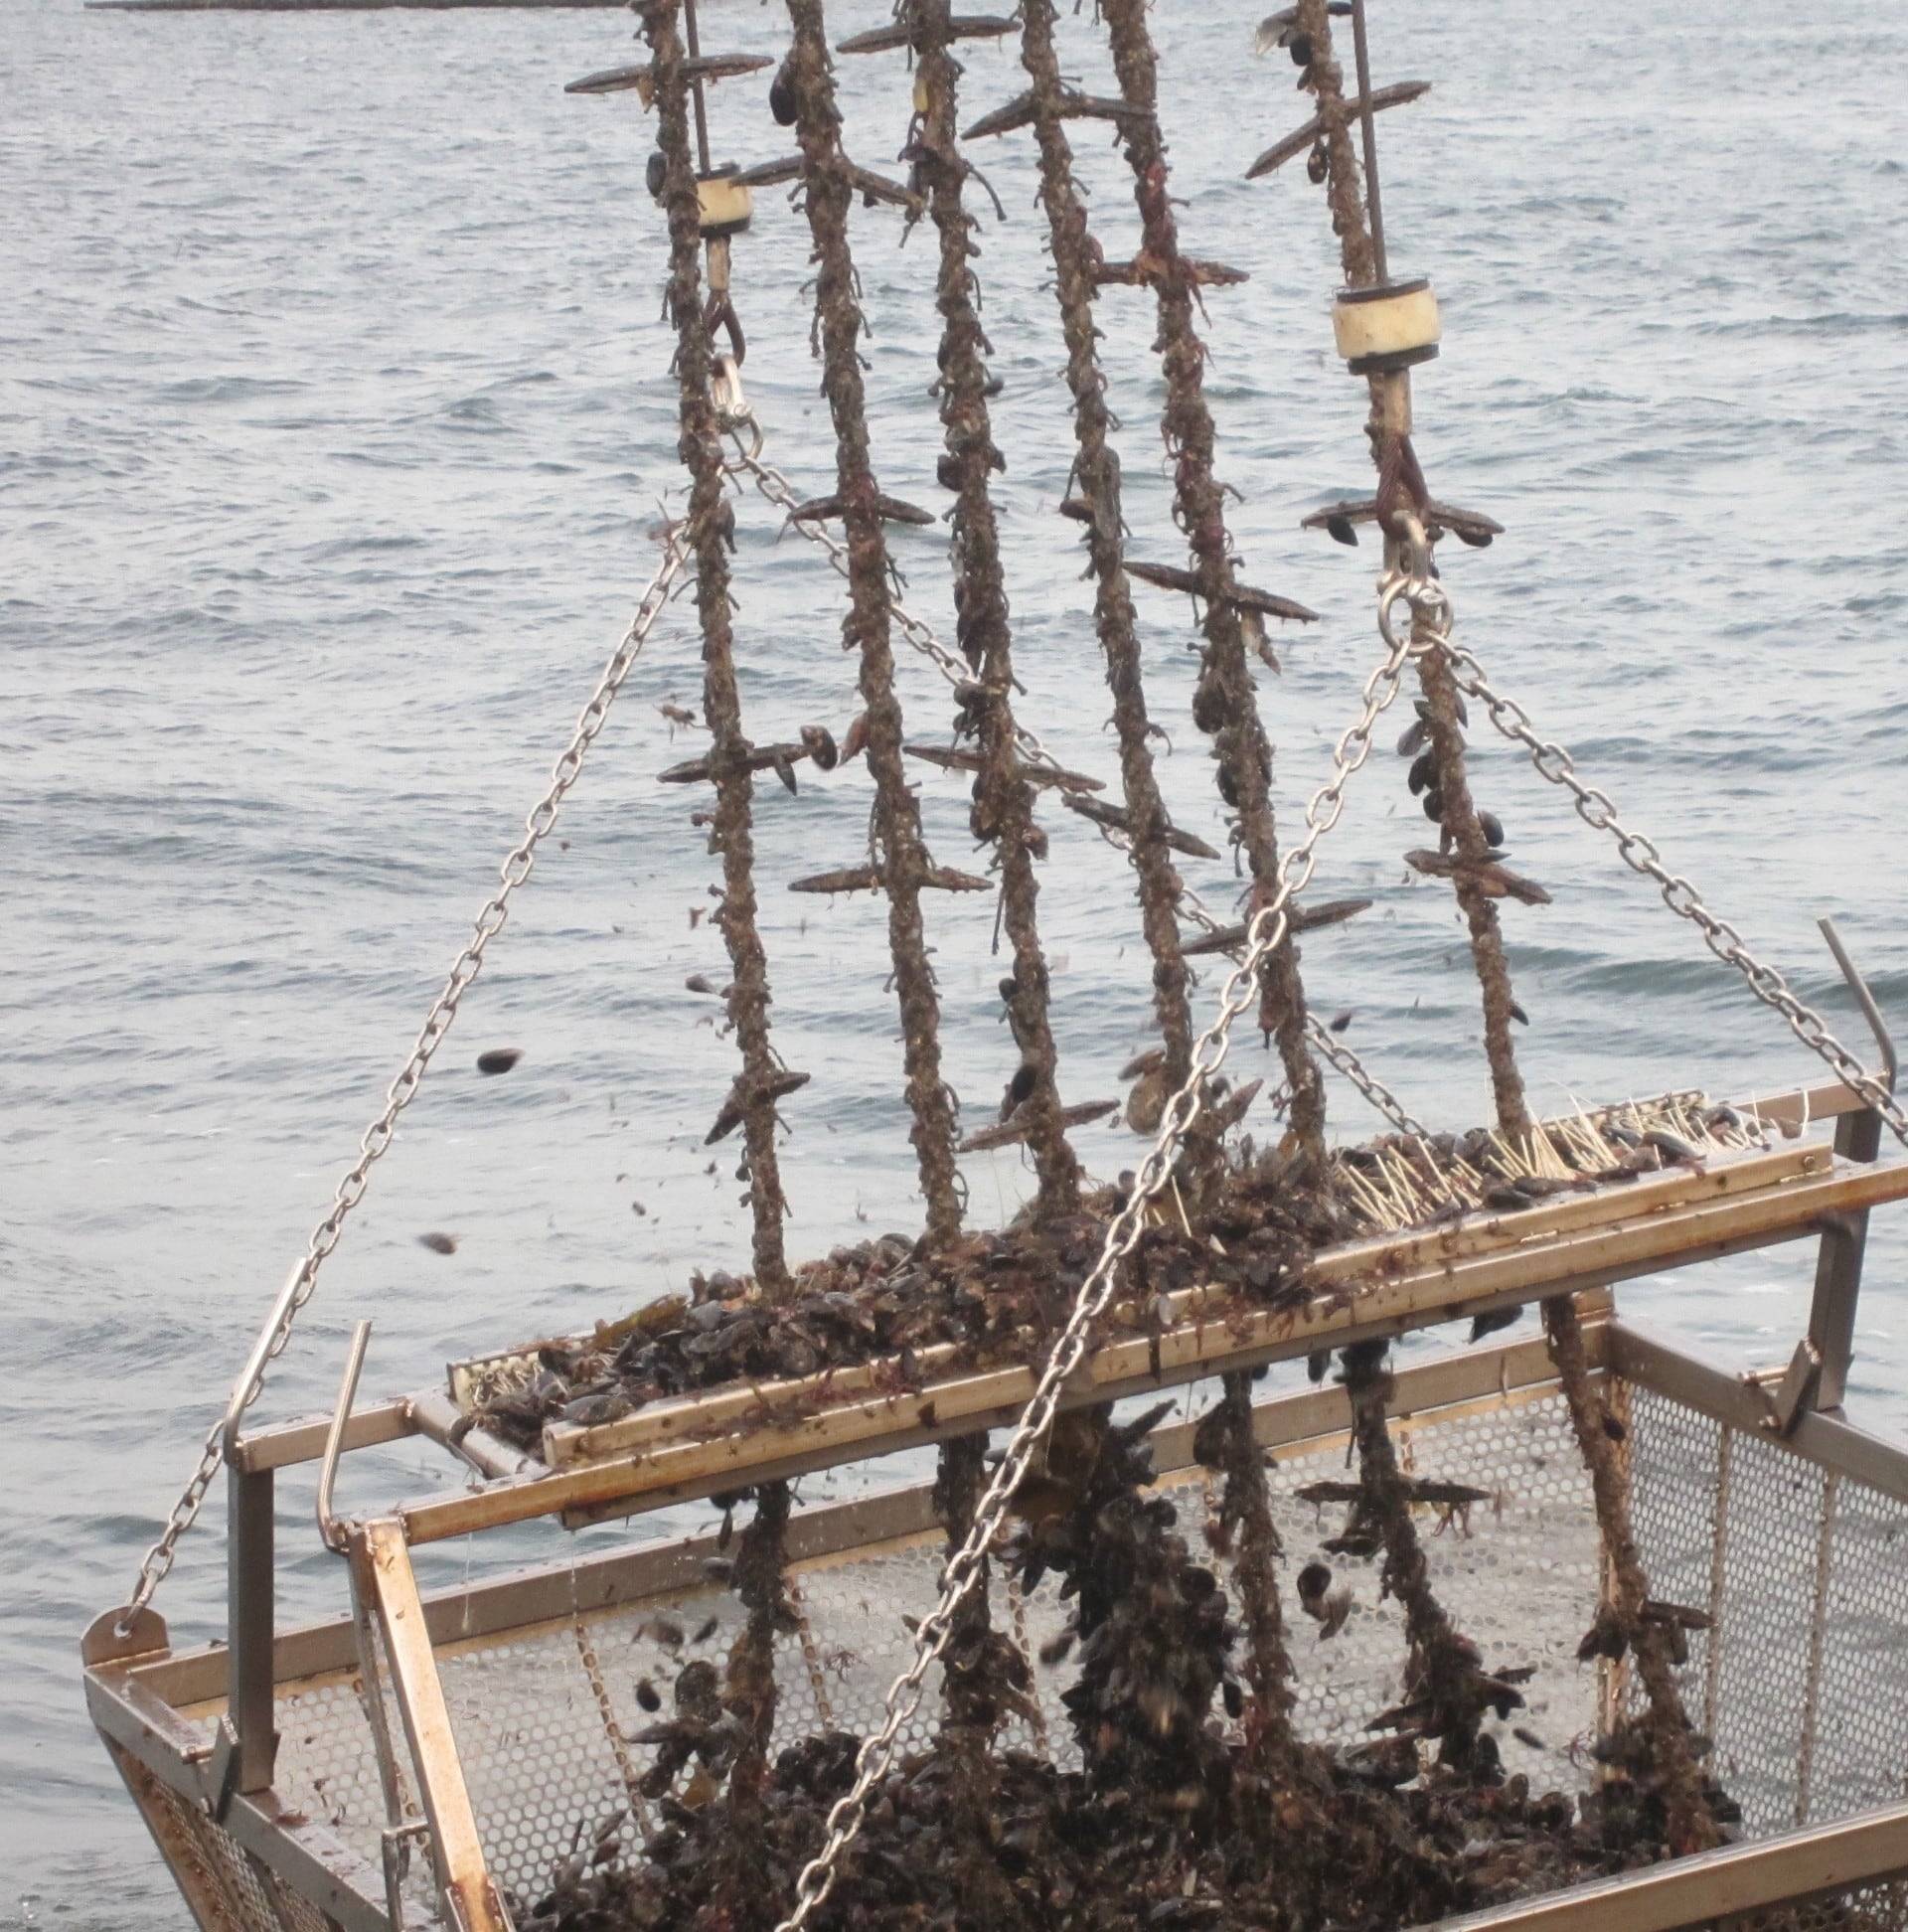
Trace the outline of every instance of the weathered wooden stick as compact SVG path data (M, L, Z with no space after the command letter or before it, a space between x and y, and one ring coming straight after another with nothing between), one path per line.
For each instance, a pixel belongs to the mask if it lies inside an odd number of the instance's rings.
M1247 179L1261 178L1313 146L1327 131L1324 116L1318 115L1261 153L1247 170ZM1392 84L1372 90L1368 101L1373 112L1414 101L1430 90L1431 82L1408 81ZM1358 113L1364 104L1361 98L1345 103L1349 113Z

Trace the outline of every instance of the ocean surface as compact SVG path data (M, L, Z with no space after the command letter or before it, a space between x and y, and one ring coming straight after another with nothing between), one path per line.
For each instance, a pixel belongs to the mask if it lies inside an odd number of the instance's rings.
M0 1924L153 1932L187 1918L83 1717L79 1634L123 1595L265 1308L318 1218L658 557L657 525L680 501L658 217L642 186L650 142L636 97L564 98L565 80L638 57L620 11L155 17L82 12L74 0L0 0ZM1436 277L1447 341L1416 384L1420 449L1436 495L1499 516L1506 538L1444 559L1462 638L1864 1056L1873 1051L1813 923L1831 912L1908 1039L1908 11L1834 0L1376 5L1376 77L1436 83L1380 126L1393 266ZM687 976L725 977L693 800L655 775L698 747L658 707L701 704L691 609L677 605L653 637L531 883L263 1399L267 1416L327 1405L353 1319L375 1318L368 1395L426 1384L449 1357L619 1314L746 1253L730 1151L701 1145L735 1061ZM1295 825L1374 659L1373 561L1297 527L1321 503L1369 490L1361 394L1330 353L1336 247L1303 166L1248 186L1245 164L1307 112L1284 58L1252 59L1252 0L1160 0L1169 127L1188 245L1252 273L1208 300L1209 386L1247 577L1319 609L1262 683L1285 826ZM1476 786L1554 904L1507 914L1533 1096L1549 1110L1689 1084L1740 1097L1827 1076L1505 744L1477 729ZM792 897L776 882L861 854L869 781L862 767L757 793L765 925L783 1052L815 1077L785 1108L797 1253L916 1220L878 904ZM1064 496L1071 439L1026 135L976 154L1006 214L983 238L1023 716L1071 764L1114 775L1103 686ZM1419 1113L1448 1126L1485 1116L1475 986L1448 895L1400 863L1426 831L1389 748L1357 778L1314 892L1373 896L1370 914L1305 948L1312 997ZM1100 1098L1147 1034L1147 973L1123 862L1079 821L1052 813L1042 900L1068 1099ZM760 501L739 504L738 628L749 728L766 740L856 710L835 578ZM937 509L929 236L858 211L875 454L884 488ZM807 339L805 228L773 190L735 255L751 398L798 495L828 489L833 457ZM1627 1306L1733 1366L1787 1357L1804 1315L1811 1256L1799 1246L1627 1290ZM1011 1068L985 902L930 907L953 1083L984 1117ZM1102 302L1137 555L1174 561L1145 296L1114 290ZM1187 606L1149 591L1141 608L1168 784L1183 824L1217 824L1190 696ZM1851 1404L1878 1428L1908 1427L1904 1221L1882 1215L1873 1239ZM889 168L908 118L901 61L843 64L856 154ZM283 1484L286 1617L335 1610L344 1585L310 1530L308 1472ZM219 1499L159 1598L178 1642L223 1628ZM718 156L753 162L786 150L757 76L714 92ZM348 1468L348 1509L455 1481L436 1453L410 1447ZM1108 256L1131 252L1135 224L1119 158L1089 126L1079 140ZM896 535L911 603L952 632L942 532ZM777 52L781 9L706 0L708 46ZM921 768L936 856L969 863L961 781ZM968 1164L975 1217L1011 1213L1025 1177L1011 1153ZM1012 54L983 47L967 63L976 113L1019 90ZM949 713L931 670L908 661L903 693L923 736ZM1104 1125L1079 1143L1097 1174L1132 1164L1140 1143ZM1093 88L1107 69L1088 20L1067 22L1067 61ZM508 1078L479 1079L476 1052L507 1044L525 1054ZM1215 907L1235 890L1226 864L1188 866ZM1338 1130L1361 1135L1373 1117L1335 1080ZM885 0L836 6L842 34L886 18Z

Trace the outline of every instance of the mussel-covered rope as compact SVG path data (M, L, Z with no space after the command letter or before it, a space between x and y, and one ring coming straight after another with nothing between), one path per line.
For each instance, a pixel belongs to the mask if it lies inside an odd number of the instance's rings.
M1204 655L1194 701L1194 722L1213 738L1222 793L1235 812L1237 832L1258 898L1271 891L1279 870L1271 791L1272 752L1257 707L1232 548L1214 467L1215 428L1203 388L1204 346L1194 325L1195 272L1182 250L1170 191L1167 150L1157 112L1157 58L1146 19L1148 0L1099 0L1126 111L1117 125L1132 172L1142 227L1142 248L1158 298L1158 346L1167 393L1162 424L1174 471L1175 516L1189 544L1203 614ZM1275 1036L1292 1093L1292 1127L1316 1171L1325 1169L1323 1078L1308 1046L1298 948L1289 936L1272 961L1261 994L1261 1026Z
M1524 1700L1510 1682L1488 1676L1475 1645L1459 1631L1435 1591L1386 1416L1394 1382L1387 1364L1389 1344L1383 1340L1356 1344L1343 1352L1342 1361L1359 1466L1358 1515L1379 1546L1384 1591L1401 1606L1409 1651L1402 1700L1393 1720L1402 1735L1437 1741L1442 1762L1489 1777L1496 1769L1495 1747L1482 1733L1483 1718L1494 1709L1505 1718Z
M1072 155L1061 113L1062 84L1055 45L1053 0L1023 0L1022 60L1032 84L1042 205L1046 214L1055 289L1066 352L1066 379L1073 402L1076 450L1072 478L1095 582L1095 621L1111 689L1128 824L1126 843L1135 872L1144 931L1153 960L1153 1004L1165 1046L1165 1082L1173 1088L1183 1083L1190 1061L1192 1034L1188 974L1175 907L1182 887L1166 837L1169 824L1154 765L1135 608L1125 568L1121 481L1094 315L1096 246L1089 232L1085 203L1072 174Z
M1546 1337L1592 1488L1606 1559L1606 1612L1615 1625L1614 1651L1634 1654L1647 1696L1645 1724L1667 1813L1667 1836L1674 1852L1704 1849L1719 1840L1670 1663L1669 1631L1644 1616L1648 1590L1631 1513L1629 1491L1603 1401L1592 1380L1576 1303L1567 1295L1548 1298L1542 1307ZM1532 1129L1510 1030L1513 1001L1496 908L1479 887L1477 868L1490 848L1469 789L1450 635L1449 597L1441 597L1435 630L1418 656L1436 806L1443 839L1458 849L1453 881L1468 922L1486 1019L1486 1046L1502 1129L1513 1145L1525 1145ZM1300 26L1309 44L1306 81L1318 96L1326 138L1328 188L1348 281L1371 280L1374 260L1349 138L1325 0L1301 0ZM1372 374L1369 433L1378 470L1378 514L1389 552L1411 551L1430 568L1424 524L1429 499L1408 434L1409 373ZM1413 610L1414 636L1433 622L1421 605Z
M1493 848L1471 794L1457 697L1442 653L1430 649L1418 661L1432 773L1425 797L1436 807L1442 843L1454 849L1459 862L1451 874L1454 891L1466 919L1482 994L1485 1047L1500 1124L1507 1133L1528 1132L1530 1117L1510 1032L1516 1008L1496 905L1485 889L1479 870ZM1301 82L1318 99L1330 209L1349 287L1373 283L1378 272L1359 166L1352 141L1341 70L1334 56L1327 0L1300 0L1297 30L1306 56ZM1367 430L1379 478L1379 514L1388 542L1411 542L1407 520L1427 510L1422 478L1408 434L1408 373L1370 375L1371 409Z
M429 1064L454 1022L462 997L480 972L489 942L506 924L514 894L531 876L539 850L556 826L561 807L657 620L677 589L690 556L689 531L679 522L666 534L663 556L628 625L601 672L569 739L555 765L549 787L525 820L525 834L499 868L499 886L476 916L472 932L423 1023L407 1058L388 1089L384 1108L362 1135L359 1157L337 1185L332 1205L285 1283L234 1387L232 1401L205 1437L198 1466L169 1515L164 1530L143 1557L135 1587L115 1627L126 1636L173 1565L179 1541L197 1520L228 1447L228 1436L261 1394L268 1368L286 1347L298 1316L315 1292L319 1269L340 1240L345 1222L367 1193L371 1171L395 1141L398 1118L414 1097Z
M1458 862L1452 873L1453 891L1467 922L1475 968L1480 985L1485 1048L1500 1128L1512 1136L1528 1134L1532 1123L1511 1032L1516 1006L1496 902L1485 889L1486 869L1497 857L1471 790L1458 698L1445 651L1431 648L1418 659L1418 671L1426 702L1424 716L1432 769L1427 799L1438 808L1442 845L1451 848Z
M1376 723L1396 698L1413 640L1391 626L1389 605L1435 593L1435 585L1394 574L1380 586L1380 619L1387 655L1364 683L1360 719L1336 741L1332 775L1307 803L1304 833L1283 856L1270 895L1249 920L1246 953L1224 981L1217 1016L1195 1043L1187 1078L1167 1102L1161 1128L1104 1235L1100 1254L1086 1277L981 1500L969 1535L944 1567L941 1595L916 1628L913 1661L886 1692L883 1722L861 1745L854 1784L830 1812L828 1839L799 1876L795 1904L776 1932L798 1932L829 1893L842 1853L863 1829L871 1792L889 1767L901 1729L919 1705L927 1673L949 1644L960 1605L977 1581L1015 1494L1054 1420L1063 1386L1085 1358L1092 1329L1119 1291L1120 1271L1172 1177L1191 1128L1209 1101L1209 1082L1225 1062L1233 1027L1257 1003L1259 977L1289 928L1291 902L1313 877L1319 843L1342 816L1349 779L1369 759Z
M982 760L970 819L975 838L994 844L1001 878L1002 922L1012 951L1013 973L1003 989L1009 1023L1022 1056L1007 1101L1028 1122L1028 1141L1038 1180L1038 1211L1051 1216L1077 1207L1080 1170L1061 1123L1056 1046L1050 1022L1048 971L1037 928L1035 859L1046 843L1034 821L1034 787L1021 771L1015 725L1011 621L989 473L1003 462L994 442L987 400L989 346L979 317L975 226L963 193L968 168L958 149L957 112L959 65L952 52L949 0L905 0L903 15L917 60L921 106L909 151L940 244L936 305L943 321L938 388L946 450L940 480L956 494L951 523L958 643L977 679L959 716L959 728L977 734Z
M699 270L702 225L678 0L646 0L640 20L652 54L670 246L669 310L677 333L676 371L680 387L680 455L691 477L689 524L697 563L697 602L703 638L705 716L714 740L709 765L716 796L712 839L722 860L722 893L716 917L729 955L732 979L725 1001L743 1060L736 1098L745 1141L755 1277L772 1300L792 1292L782 1233L787 1210L776 1149L776 1078L783 1070L770 1041L768 963L758 927L752 823L751 745L743 731L734 661L728 559L734 519L727 497L721 437L711 388L716 362Z
M1328 0L1297 0L1297 32L1306 54L1300 84L1317 98L1322 143L1326 151L1326 182L1334 231L1340 241L1348 285L1367 286L1376 280L1375 252L1364 211L1360 170L1352 139L1342 72L1334 56Z
M1224 1374L1220 1401L1200 1419L1192 1445L1196 1461L1224 1478L1214 1518L1222 1550L1230 1550L1245 1647L1244 1672L1252 1694L1250 1706L1243 1712L1247 1766L1280 1796L1240 1808L1248 1831L1285 1823L1301 1758L1301 1745L1292 1721L1296 1695L1277 1578L1277 1565L1282 1549L1272 1513L1265 1452L1255 1435L1249 1370ZM1318 1823L1301 1809L1303 1825Z
M894 685L886 584L889 568L871 454L859 345L863 324L848 234L853 167L845 156L822 0L787 0L794 40L784 71L796 111L796 126L804 163L800 194L813 240L817 317L824 386L836 437L838 486L848 554L849 609L844 620L844 643L859 654L868 732L867 757L875 787L874 837L888 908L888 937L902 1028L908 1103L930 1240L946 1241L960 1228L961 1200L955 1164L955 1106L941 1070L938 1003L924 933L920 894L927 864L918 806L904 769L902 713Z

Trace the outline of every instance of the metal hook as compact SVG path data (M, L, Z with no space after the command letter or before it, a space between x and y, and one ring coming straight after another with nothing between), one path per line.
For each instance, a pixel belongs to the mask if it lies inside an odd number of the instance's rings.
M317 1485L316 1518L322 1540L330 1549L344 1554L347 1539L332 1511L334 1483L346 1428L355 1399L373 1324L366 1319L355 1326L338 1398L329 1427Z
M1884 1075L1883 1083L1891 1095L1895 1092L1898 1061L1896 1047L1872 993L1837 934L1831 917L1819 917L1819 926L1847 984L1871 1031L1882 1056Z
M260 1378L273 1354L273 1347L312 1265L311 1256L306 1254L293 1266L235 1382L223 1426L223 1450L229 1459L234 1453L244 1413L252 1397L252 1384Z

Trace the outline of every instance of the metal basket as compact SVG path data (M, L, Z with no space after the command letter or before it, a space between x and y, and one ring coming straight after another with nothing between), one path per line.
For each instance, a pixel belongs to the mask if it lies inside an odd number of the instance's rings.
M456 1529L450 1501L437 1498L350 1528L354 1615L270 1637L272 1471L325 1453L324 1420L255 1433L233 1456L233 1643L174 1653L151 1613L122 1641L103 1618L88 1639L86 1685L93 1716L201 1927L251 1932L509 1926L508 1893L534 1899L573 1845L622 1808L642 1813L639 1682L726 1648L740 1609L704 1571L715 1538L630 1543L611 1552L420 1598L409 1545ZM1787 1403L1777 1379L1726 1376L1616 1319L1608 1294L1581 1294L1592 1362L1621 1415L1636 1529L1655 1591L1710 1614L1681 1671L1685 1704L1714 1743L1714 1771L1743 1811L1746 1839L1721 1851L1543 1896L1465 1922L1519 1927L1908 1926L1908 1455L1812 1404L1851 1308L1859 1217L1825 1236L1805 1386ZM1529 1340L1437 1356L1398 1371L1391 1411L1402 1461L1491 1496L1427 1537L1439 1593L1494 1660L1535 1666L1526 1710L1498 1739L1507 1764L1543 1789L1583 1789L1597 1773L1589 1745L1631 1690L1620 1667L1578 1665L1575 1649L1597 1599L1601 1551L1589 1489L1546 1350ZM904 1620L932 1604L943 1543L926 1486L797 1512L788 1543L803 1632L778 1651L778 1744L830 1726L868 1730L912 1643ZM1404 1645L1395 1607L1341 1558L1358 1605L1334 1641L1297 1645L1300 1729L1319 1741L1348 1741L1396 1696ZM1277 1527L1295 1564L1336 1528L1295 1493L1344 1467L1350 1407L1334 1385L1262 1403L1257 1434L1274 1453ZM578 1478L538 1464L464 1495L498 1522L562 1511ZM333 1449L442 1430L443 1396L364 1408L332 1430ZM1061 1624L1050 1581L1023 1602L995 1578L993 1616L1033 1654ZM1067 1674L1039 1667L1044 1735L1011 1737L1066 1762L1072 1743L1056 1696ZM1190 1424L1155 1432L1162 1485L1196 1488ZM1792 1175L1791 1189L1894 1172L1883 1164L1840 1163ZM1795 1213L1760 1239L1819 1232L1821 1220L1801 1194ZM1426 1326L1459 1308L1389 1309L1378 1329ZM1583 1289L1582 1272L1556 1274L1526 1238L1526 1275ZM1252 1346L1259 1360L1305 1352L1312 1334ZM931 1684L911 1738L928 1743L935 1709ZM1353 1307L1335 1316L1339 1336L1364 1333ZM716 1629L698 1654L691 1633L713 1617Z

